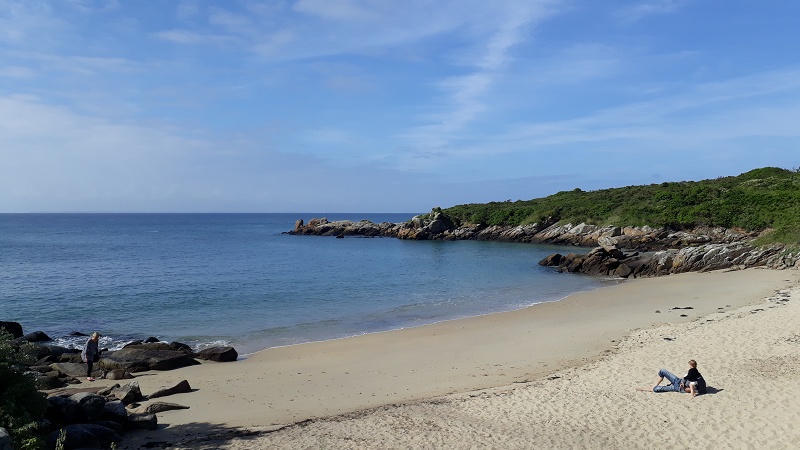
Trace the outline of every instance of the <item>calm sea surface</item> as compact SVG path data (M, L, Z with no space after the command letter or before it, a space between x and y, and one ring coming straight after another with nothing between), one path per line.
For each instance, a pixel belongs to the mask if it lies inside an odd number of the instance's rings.
M593 289L616 281L604 278L559 274L536 263L552 252L576 251L552 246L464 241L405 241L387 238L344 238L285 235L299 218L327 217L330 221L344 219L398 222L410 219L415 214L316 214L0 214L0 320L21 322L26 333L41 329L63 345L82 345L85 338L69 338L69 333L101 331L105 346L117 347L128 341L154 336L167 341L179 341L201 348L208 345L231 344L244 354L266 348L422 325L445 320L516 309L536 303L561 299L570 293Z

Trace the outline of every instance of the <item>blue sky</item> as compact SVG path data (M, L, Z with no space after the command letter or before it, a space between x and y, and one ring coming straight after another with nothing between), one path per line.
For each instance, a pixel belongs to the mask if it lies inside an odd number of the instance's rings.
M418 212L465 203L537 198L578 187L584 190L735 175L764 165L797 169L800 159L800 2L719 0L524 0L516 1L382 0L190 1L0 0L0 212Z

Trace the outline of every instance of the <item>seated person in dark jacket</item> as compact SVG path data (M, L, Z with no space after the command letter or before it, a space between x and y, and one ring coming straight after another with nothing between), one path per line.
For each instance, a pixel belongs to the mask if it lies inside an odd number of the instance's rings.
M695 360L689 360L690 369L685 378L680 378L664 369L660 369L658 375L659 379L652 389L653 392L684 392L691 393L693 397L699 394L704 394L706 391L706 383L702 376L696 368L697 364ZM663 386L661 384L666 377L671 384ZM639 389L645 391L650 389Z
M689 391L694 397L698 394L706 394L706 385L705 381L700 373L697 369L697 364L695 360L690 360L689 362L690 368L687 374L684 378L685 382L683 383L688 386Z

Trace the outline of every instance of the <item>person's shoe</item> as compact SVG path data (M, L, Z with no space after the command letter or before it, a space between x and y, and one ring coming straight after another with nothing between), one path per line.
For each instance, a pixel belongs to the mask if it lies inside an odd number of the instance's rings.
M92 377L87 377L86 380L89 381L94 381L96 380Z

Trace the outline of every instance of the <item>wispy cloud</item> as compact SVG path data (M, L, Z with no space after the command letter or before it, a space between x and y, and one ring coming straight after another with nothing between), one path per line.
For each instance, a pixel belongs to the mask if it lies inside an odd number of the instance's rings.
M436 106L437 110L419 118L425 123L408 131L401 137L408 141L408 147L413 150L414 159L418 159L421 154L454 156L452 152L458 153L458 147L452 145L458 138L458 133L478 118L489 106L485 96L506 65L512 61L510 54L512 48L523 39L523 31L537 21L546 18L550 2L515 4L505 10L505 16L494 22L495 28L490 31L485 45L479 46L471 60L462 61L471 71L467 74L448 78L438 83L444 94L440 105ZM425 166L430 161L429 157L419 161ZM407 164L413 160L407 159Z
M661 14L665 14L674 12L686 4L688 0L648 0L628 5L616 11L614 15L621 20L629 22L634 22L642 19L648 16Z

